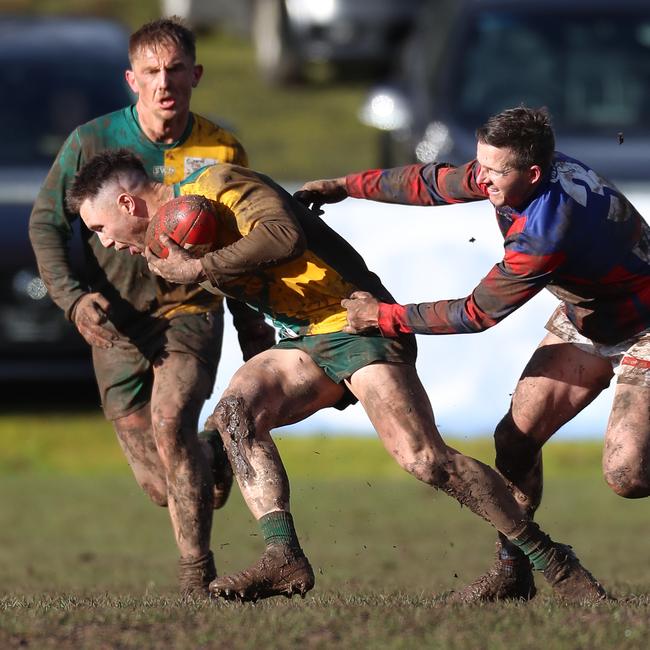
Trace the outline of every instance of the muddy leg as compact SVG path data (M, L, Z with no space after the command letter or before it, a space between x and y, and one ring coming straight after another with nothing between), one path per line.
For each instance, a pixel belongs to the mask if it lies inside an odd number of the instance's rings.
M626 498L642 498L650 495L650 388L619 383L616 388L613 404L605 439L603 458L603 472L608 485L619 495Z
M560 594L565 598L575 601L603 599L605 592L590 574L584 570L576 558L565 551L565 547L554 542L525 516L502 477L490 467L447 446L438 433L429 401L413 367L402 364L377 363L361 369L352 376L350 384L363 405L385 446L403 468L425 483L442 490L492 524L521 550L539 571L543 572L558 594L572 580L571 585Z
M249 509L258 521L267 547L257 563L238 573L216 579L210 586L211 593L219 596L251 601L277 595L304 594L314 586L313 571L299 544L290 512L290 490L288 478L277 449L269 433L272 428L299 421L318 410L336 403L344 390L328 378L306 354L297 350L268 350L249 360L234 376L207 424L220 431L236 478Z
M154 503L162 507L167 507L167 490L165 474L153 435L151 423L151 414L150 403L133 413L113 421L118 440L138 484Z
M549 333L544 338L526 366L514 392L510 409L495 430L496 466L514 487L513 492L523 511L532 517L541 502L543 482L542 477L542 446L559 428L572 419L598 396L608 385L613 373L610 362L583 351L573 345L564 342L554 334Z
M151 406L154 435L157 447L165 473L168 505L173 529L181 557L180 569L181 587L186 593L206 587L214 575L214 565L209 548L212 519L212 481L210 469L197 436L198 417L203 403L210 391L211 380L207 371L196 358L188 354L170 353L154 365L154 381Z
M505 533L511 535L521 528L524 517L502 478L490 467L447 446L438 432L430 402L413 366L403 364L375 363L355 372L350 381L351 388L359 399L387 450L404 469L420 480L445 492Z
M542 467L542 446L556 431L590 403L608 384L612 374L611 363L585 352L549 333L542 341L524 370L515 390L509 411L495 429L496 467L507 480L522 513L532 518L542 499L543 482ZM489 570L454 595L454 599L464 602L476 602L506 599L531 599L536 592L531 566L524 554L502 534L498 534L495 562Z

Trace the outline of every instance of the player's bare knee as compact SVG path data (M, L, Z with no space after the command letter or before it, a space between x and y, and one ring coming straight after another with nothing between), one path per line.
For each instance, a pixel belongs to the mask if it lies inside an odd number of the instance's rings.
M630 499L641 498L650 496L650 477L647 470L641 466L633 467L627 465L611 466L611 465L604 469L604 477L609 487L619 496Z

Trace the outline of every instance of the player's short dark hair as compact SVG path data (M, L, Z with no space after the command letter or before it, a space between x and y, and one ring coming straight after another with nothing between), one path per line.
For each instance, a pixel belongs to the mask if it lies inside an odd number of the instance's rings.
M146 171L142 162L137 156L127 149L120 149L116 150L108 150L97 154L79 169L66 192L66 204L71 213L78 213L80 207L85 200L95 198L107 182L117 178L122 174L127 174L139 183L145 183L148 179Z
M143 25L130 36L128 53L131 63L139 51L148 47L156 48L161 45L171 45L179 47L184 53L191 57L192 61L196 61L196 42L194 33L188 28L178 16L172 16L155 20Z
M505 110L489 118L485 124L477 129L476 134L478 141L499 148L507 147L512 150L514 155L513 166L518 169L526 169L533 165L539 165L544 172L550 167L555 149L555 139L549 112L546 107L535 109L521 105L517 107Z

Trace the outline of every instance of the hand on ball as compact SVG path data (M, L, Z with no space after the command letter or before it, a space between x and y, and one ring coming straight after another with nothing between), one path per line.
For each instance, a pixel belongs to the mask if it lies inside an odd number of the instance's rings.
M160 258L155 255L148 246L145 250L145 255L149 268L152 272L170 282L178 284L189 284L196 283L206 278L200 260L193 257L186 251L172 240L170 237L163 233L159 237L160 241L168 250L168 256L164 259Z

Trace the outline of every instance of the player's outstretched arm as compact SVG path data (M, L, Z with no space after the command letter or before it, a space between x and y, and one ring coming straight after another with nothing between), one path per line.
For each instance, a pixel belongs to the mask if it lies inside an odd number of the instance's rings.
M304 184L301 189L294 193L294 198L314 210L318 211L323 204L330 203L336 203L341 201L348 197L348 194L345 177L339 177L339 178L310 181Z

